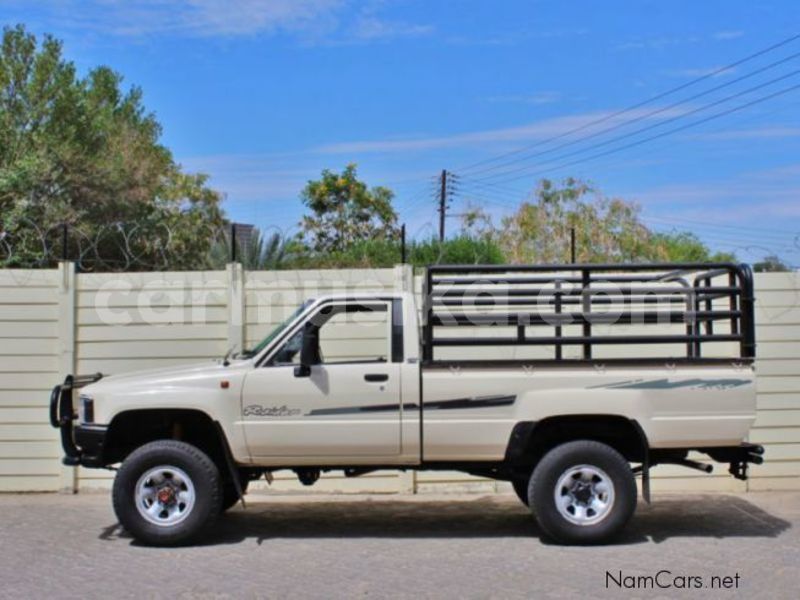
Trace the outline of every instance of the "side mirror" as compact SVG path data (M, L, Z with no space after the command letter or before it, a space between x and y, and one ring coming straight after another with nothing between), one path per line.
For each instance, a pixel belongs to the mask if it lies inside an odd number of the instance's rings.
M319 328L310 323L306 323L303 332L302 344L300 354L300 365L295 368L294 373L295 377L309 377L311 374L311 366L319 363Z

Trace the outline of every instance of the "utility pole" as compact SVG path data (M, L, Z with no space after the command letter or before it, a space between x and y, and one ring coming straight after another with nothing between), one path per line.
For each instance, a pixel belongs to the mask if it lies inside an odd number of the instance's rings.
M404 222L401 227L401 263L406 264L406 225Z
M576 238L575 229L573 226L570 230L570 236L571 258L571 263L574 264L576 263Z
M441 175L439 206L439 239L440 243L444 241L445 233L445 223L447 204L447 196L448 192L447 190L448 174L447 170L442 170Z

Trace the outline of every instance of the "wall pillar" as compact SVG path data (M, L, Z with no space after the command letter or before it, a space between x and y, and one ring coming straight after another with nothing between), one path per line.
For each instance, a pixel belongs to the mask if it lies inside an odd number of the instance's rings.
M398 292L413 292L413 269L411 265L407 264L399 264L394 266L393 275L394 273L394 289Z
M245 302L244 281L245 275L242 263L230 263L226 266L227 280L227 305L228 309L227 320L227 349L234 348L239 352L245 350Z
M76 268L75 262L67 261L60 261L58 268L58 329L57 350L59 365L59 376L61 382L68 374L75 374L76 364L75 352L76 342ZM66 466L61 464L59 488L62 493L76 493L78 489L78 468ZM59 455L61 454L59 445Z

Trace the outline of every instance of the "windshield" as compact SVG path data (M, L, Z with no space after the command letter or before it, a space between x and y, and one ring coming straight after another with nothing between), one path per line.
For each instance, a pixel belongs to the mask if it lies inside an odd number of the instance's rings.
M242 358L249 358L258 354L262 351L286 329L309 305L313 303L313 299L309 299L300 305L289 317L276 327L254 348L250 350L245 350L241 355Z

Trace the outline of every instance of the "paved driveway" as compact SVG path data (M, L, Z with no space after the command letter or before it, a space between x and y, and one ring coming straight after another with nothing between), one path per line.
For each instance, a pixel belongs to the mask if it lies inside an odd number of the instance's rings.
M65 495L0 495L0 595L17 598L71 597L204 598L249 597L295 598L384 597L446 598L589 597L688 597L797 598L800 579L800 493L763 493L746 495L661 495L649 507L641 505L627 536L616 545L590 548L552 546L540 538L536 524L515 497L504 495L482 496L251 496L247 510L237 508L222 518L203 545L176 549L156 549L139 546L118 529L106 494ZM684 590L676 586L701 584L704 590ZM650 589L656 583L674 587Z

